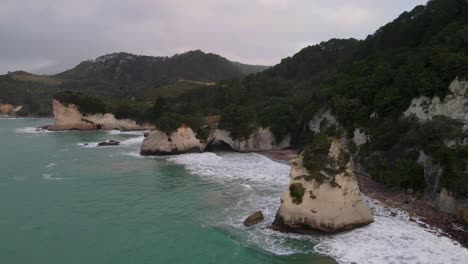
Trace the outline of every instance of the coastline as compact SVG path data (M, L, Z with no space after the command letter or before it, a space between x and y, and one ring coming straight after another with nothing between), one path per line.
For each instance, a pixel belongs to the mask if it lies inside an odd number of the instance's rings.
M419 198L415 195L408 194L402 190L387 187L371 179L365 175L355 173L361 193L372 199L379 201L390 209L405 211L410 216L409 221L415 222L419 222L421 227L427 229L437 229L441 231L440 234L448 237L458 242L467 249L468 247L468 227L461 222L456 216L444 212L440 210L427 198ZM289 160L293 158L298 154L298 150L287 149L285 150L280 150L256 152L269 158L274 161L284 164L289 165Z
M468 247L468 228L456 216L444 212L440 210L427 198L419 198L413 194L408 194L402 190L384 186L384 185L374 181L366 175L355 173L361 193L362 193L371 198L379 201L390 208L394 208L404 211L410 215L409 221L414 221L423 222L419 225L424 228L435 228L440 230L442 235L444 235L458 242L467 249Z

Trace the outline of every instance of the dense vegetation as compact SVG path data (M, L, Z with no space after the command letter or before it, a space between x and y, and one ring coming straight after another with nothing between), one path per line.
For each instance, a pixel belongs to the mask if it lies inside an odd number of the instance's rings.
M268 67L262 66L248 65L230 61L218 55L204 53L200 51L193 51L171 57L159 57L141 56L124 53L118 53L106 55L93 60L83 62L74 68L59 74L51 76L41 76L19 71L0 76L0 103L10 103L16 105L24 105L22 115L50 116L52 112L51 100L54 94L67 91L89 95L91 97L100 97L112 101L116 100L137 101L141 103L151 102L159 96L174 97L197 87L209 87L219 80L228 79L240 79L248 74L258 72Z

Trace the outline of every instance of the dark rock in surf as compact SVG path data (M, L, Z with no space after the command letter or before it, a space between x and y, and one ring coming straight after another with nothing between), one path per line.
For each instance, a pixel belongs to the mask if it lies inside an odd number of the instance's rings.
M98 143L98 145L99 147L104 146L115 146L120 145L120 142L114 140L111 140L107 141Z
M248 227L251 226L255 225L259 223L264 220L264 217L262 212L261 211L257 211L251 215L245 220L243 224Z

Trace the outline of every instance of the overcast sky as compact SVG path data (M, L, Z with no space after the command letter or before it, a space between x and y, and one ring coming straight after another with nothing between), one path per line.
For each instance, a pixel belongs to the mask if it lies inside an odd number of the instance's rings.
M20 69L35 73L56 73L74 66L83 60L92 59L105 54L122 51L138 54L156 56L169 56L174 54L196 49L219 54L230 59L246 63L270 65L276 64L283 58L292 55L304 47L332 38L355 38L362 39L403 12L419 4L425 4L427 0L0 0L0 74Z

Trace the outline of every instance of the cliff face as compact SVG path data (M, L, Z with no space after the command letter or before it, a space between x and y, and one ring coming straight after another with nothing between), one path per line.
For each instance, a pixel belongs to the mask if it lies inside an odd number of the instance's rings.
M217 142L223 142L227 144L234 150L240 152L265 151L281 149L284 149L290 146L290 135L286 136L281 142L277 143L273 134L269 128L258 128L246 139L232 139L229 132L225 130L216 129L213 133L211 133L207 141L208 142L205 147Z
M277 144L272 132L267 128L258 128L250 135L248 139L233 139L228 131L217 129L211 131L206 142L203 142L197 138L195 133L190 127L181 127L169 136L162 132L156 130L150 132L143 142L141 149L141 155L169 155L180 154L190 152L201 152L213 144L222 143L226 144L231 147L234 151L242 152L263 151L281 149L286 148L290 146L290 137L288 136L278 143Z
M0 104L0 115L13 116L22 109L22 106L15 106L11 104Z
M57 100L53 100L54 125L45 127L50 130L95 130L99 129L106 130L144 130L153 128L152 126L146 125L138 125L135 121L128 119L116 119L114 115L109 113L103 114L83 115L78 109L78 107L72 104L66 106Z
M274 229L298 232L304 232L308 230L317 230L328 233L333 233L350 229L366 225L373 222L373 217L367 205L362 201L356 179L352 171L352 166L351 161L348 161L344 170L332 175L324 171L319 172L326 178L322 181L311 177L309 172L303 165L303 155L291 161L292 168L290 174L291 180L288 188L283 193L281 199L281 206L278 211L275 221L272 226ZM330 164L339 164L340 156L346 151L345 144L342 140L334 140L331 145L329 153Z
M145 138L141 147L140 153L143 155L164 155L179 154L191 152L201 152L204 147L200 140L196 138L195 134L191 128L187 127L182 127L175 131L169 137L166 133L156 130L150 132Z
M449 93L445 98L441 99L439 97L429 98L424 96L413 99L410 107L404 112L404 116L408 117L413 116L422 121L432 120L436 116L443 116L462 121L465 125L466 130L468 123L468 96L467 92L468 86L468 81L461 81L457 79L450 84Z

